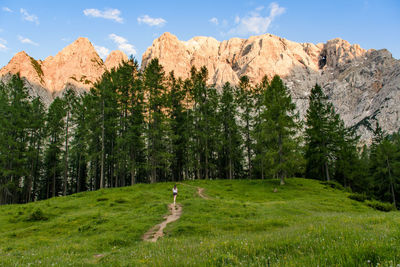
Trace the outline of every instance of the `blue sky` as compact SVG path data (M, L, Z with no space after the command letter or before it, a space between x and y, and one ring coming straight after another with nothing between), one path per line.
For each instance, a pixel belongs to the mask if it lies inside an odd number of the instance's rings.
M377 49L386 48L398 59L400 58L400 0L292 1L279 0L275 1L244 0L240 1L231 0L173 1L136 1L109 1L103 0L89 1L0 0L0 67L5 66L15 53L23 50L36 59L44 59L48 56L53 56L64 47L81 36L89 38L103 58L112 50L120 49L140 60L143 53L153 40L166 31L176 35L181 40L187 40L195 36L211 36L221 41L234 37L244 38L269 32L293 41L319 43L338 37L342 38L352 43L357 43L366 49L373 48Z

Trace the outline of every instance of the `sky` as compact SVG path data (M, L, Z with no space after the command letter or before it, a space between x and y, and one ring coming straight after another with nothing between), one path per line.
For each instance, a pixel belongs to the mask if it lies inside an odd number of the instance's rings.
M133 55L140 63L142 55L155 39L165 32L169 32L186 41L195 36L210 36L220 41L235 37L246 38L250 36L270 33L297 42L321 43L337 37L347 40L352 44L356 43L365 49L388 49L396 59L400 59L400 0L353 0L319 1L279 0L274 1L248 0L218 0L186 1L182 0L156 1L80 0L58 1L48 0L0 0L0 67L5 66L17 52L24 51L36 59L43 59L54 55L79 37L87 37L95 47L101 57L105 59L108 53L117 49L124 51L128 55Z

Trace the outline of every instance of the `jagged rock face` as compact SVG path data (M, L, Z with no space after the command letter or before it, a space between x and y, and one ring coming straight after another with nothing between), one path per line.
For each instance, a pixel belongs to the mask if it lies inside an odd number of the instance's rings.
M128 59L127 55L123 52L119 50L114 50L116 51L112 51L107 57L104 63L106 67L107 70L111 70L113 68L117 68L123 61L127 61Z
M104 71L105 67L103 62L90 42L87 38L78 38L78 39L58 53L56 56L46 58L43 62L43 71L45 79L45 86L50 92L54 92L56 93L62 91L68 83L74 85L78 88L83 88L87 90L91 87L96 80L101 76Z
M209 74L208 83L220 86L226 82L236 85L242 75L247 75L253 85L259 83L266 74L270 78L277 74L281 76L290 90L301 116L304 117L308 106L308 97L313 86L317 83L321 85L347 126L356 126L363 141L369 144L376 119L385 131L390 132L397 131L400 127L400 105L396 104L400 102L400 61L392 58L391 54L385 50L376 51L363 49L357 44L351 45L346 41L338 38L328 41L324 44L297 43L269 34L242 39L236 38L221 42L209 37L196 37L188 41L179 41L176 36L169 33L165 33L153 42L152 46L147 49L142 58L142 69L153 59L157 57L167 73L173 70L176 77L188 78L192 66L199 68L206 65Z
M126 60L127 56L121 51L112 51L104 63L97 53L93 46L87 38L79 38L61 51L55 57L49 56L43 61L33 59L24 52L20 52L15 55L8 64L0 70L0 76L2 80L7 80L10 74L15 74L19 72L22 78L26 81L26 85L32 96L40 96L46 104L50 104L55 97L63 93L66 89L71 88L78 92L88 91L98 79L100 79L105 70L118 66L122 60Z

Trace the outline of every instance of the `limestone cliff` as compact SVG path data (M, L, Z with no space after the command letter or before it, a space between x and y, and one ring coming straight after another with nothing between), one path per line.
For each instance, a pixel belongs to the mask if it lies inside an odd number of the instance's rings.
M24 52L20 52L15 55L6 66L0 70L0 78L7 79L11 74L15 74L19 72L21 76L26 82L28 89L33 96L40 96L47 105L56 97L64 92L66 88L71 88L79 92L88 91L93 84L100 78L106 69L110 69L119 65L122 61L128 58L122 51L112 51L104 63L97 53L90 41L86 38L79 38L63 49L54 57L50 56L43 61L33 59Z
M233 38L229 40L220 42L210 37L196 37L188 41L181 41L175 36L169 33L164 33L147 49L142 58L142 69L153 59L157 57L167 73L173 70L177 77L187 78L192 66L199 67L206 66L209 74L208 83L220 86L226 82L237 84L239 79L242 75L247 75L253 84L258 84L266 74L270 79L276 74L281 76L290 90L301 116L304 116L308 105L308 97L311 89L316 83L320 84L344 120L347 126L356 126L363 140L371 140L372 130L378 120L383 129L388 132L397 131L400 127L400 105L395 103L400 103L400 61L393 58L387 50L376 51L363 49L357 44L351 45L346 41L339 38L327 41L325 44L297 43L269 34L251 37L247 39Z

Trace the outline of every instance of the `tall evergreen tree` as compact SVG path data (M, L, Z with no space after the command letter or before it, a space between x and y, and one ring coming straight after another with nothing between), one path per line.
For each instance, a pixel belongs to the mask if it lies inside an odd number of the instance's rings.
M149 161L148 168L150 172L150 182L154 183L166 178L168 170L169 170L170 154L168 150L168 142L167 138L169 129L165 113L167 96L165 81L165 74L162 67L159 63L158 59L153 59L146 68L144 72L144 87L148 94L147 101L148 130L147 133L148 145L147 154Z
M23 196L21 188L25 180L30 174L30 170L28 160L28 153L27 149L30 123L30 109L31 107L27 90L24 86L24 82L19 75L13 75L7 84L3 85L1 96L2 114L2 123L1 158L0 175L2 178L1 191L1 198L3 203L15 203L22 202L27 198Z
M398 133L391 136L388 135L384 136L380 143L373 145L371 153L371 170L373 178L373 184L375 196L379 199L393 203L397 208L400 195L400 134Z
M65 109L65 103L61 98L56 98L52 103L49 108L46 121L46 130L49 138L46 149L45 154L45 166L46 170L45 175L45 180L41 183L42 185L40 198L43 199L57 196L62 190L62 182L61 178L62 176L61 172L62 168L61 159L63 136L65 129L65 123L64 119L66 114Z
M254 141L251 134L253 130L254 118L255 114L254 113L255 103L256 99L254 99L255 94L254 90L250 84L248 76L241 76L238 88L236 92L236 101L239 107L239 115L242 124L241 131L244 138L244 148L246 156L247 166L247 176L248 178L252 177L252 169L253 151Z
M88 111L87 94L78 97L74 104L71 115L71 121L75 126L72 138L71 145L71 150L70 152L72 160L72 176L76 178L73 182L73 188L70 190L73 192L79 192L87 190L87 176L88 154L88 140L87 136L88 130L88 123L87 119Z
M222 89L221 99L219 105L219 117L221 128L221 132L219 141L220 145L220 168L221 178L226 178L230 179L237 178L241 178L242 172L243 155L242 150L243 150L242 143L243 143L236 117L237 115L237 105L234 100L234 94L233 87L227 82Z
M309 107L306 116L306 125L307 127L305 132L306 144L306 152L305 156L307 161L306 168L306 176L309 178L330 180L333 172L335 157L338 147L338 140L344 137L337 131L340 125L340 118L335 112L333 105L329 102L327 97L323 92L319 85L315 85L311 92L309 99Z
M172 149L171 166L172 177L174 181L179 181L183 180L186 161L187 158L186 153L188 138L186 126L187 113L183 104L185 97L185 92L183 89L183 83L180 79L176 80L172 71L169 76L168 82L169 96L169 111L171 134Z
M265 93L264 97L265 105L265 109L262 114L261 135L266 143L266 151L264 157L268 171L273 177L280 178L281 184L285 184L285 178L293 174L297 164L299 164L299 138L296 136L299 132L301 126L299 120L299 115L295 111L296 107L292 100L288 90L279 76L274 76Z
M71 117L71 113L76 101L76 96L75 92L71 89L67 89L63 97L65 111L66 115L65 118L65 126L64 143L65 141L64 150L64 163L63 184L63 193L64 197L67 193L68 181L68 170L69 164L68 160L69 154L69 145L71 121L70 122Z
M254 99L254 121L253 130L251 131L251 135L254 141L252 148L254 152L254 156L252 160L251 166L253 166L253 170L252 177L264 179L265 177L265 164L264 155L266 152L266 146L265 142L262 137L262 122L263 120L261 115L265 108L264 94L267 89L269 84L267 76L264 76L262 80L254 89L253 97Z
M29 119L28 149L27 158L28 156L28 167L30 170L25 186L25 201L27 202L35 200L37 197L37 187L42 167L42 152L46 135L45 126L46 113L45 108L39 97L37 97L32 101L30 110Z

